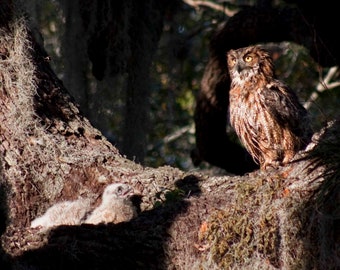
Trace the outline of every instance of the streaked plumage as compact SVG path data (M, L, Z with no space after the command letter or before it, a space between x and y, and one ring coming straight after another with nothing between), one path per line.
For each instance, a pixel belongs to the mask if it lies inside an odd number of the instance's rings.
M299 102L298 98L294 92L284 83L274 78L274 68L272 59L267 51L258 46L250 46L234 50L230 50L227 54L227 58L229 73L231 79L231 83L229 101L229 112L230 124L235 130L239 138L253 158L264 169L268 166L284 165L291 161L297 152L305 147L310 140L311 132L307 112Z

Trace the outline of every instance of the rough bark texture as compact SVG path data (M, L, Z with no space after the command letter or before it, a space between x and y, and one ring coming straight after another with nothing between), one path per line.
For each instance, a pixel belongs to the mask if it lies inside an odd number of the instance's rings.
M207 173L187 173L171 167L147 168L126 159L82 116L61 82L52 71L43 50L34 42L22 18L14 18L0 24L0 151L1 155L0 194L1 269L215 269L335 269L340 267L339 226L339 205L340 127L337 122L320 135L320 140L303 159L282 168L263 172L257 171L242 177L220 176L211 176ZM56 202L87 197L96 205L104 186L113 182L127 182L141 193L134 200L140 210L137 218L129 222L112 225L100 225L60 226L42 233L28 227L31 221ZM0 18L9 13L7 9L0 6Z

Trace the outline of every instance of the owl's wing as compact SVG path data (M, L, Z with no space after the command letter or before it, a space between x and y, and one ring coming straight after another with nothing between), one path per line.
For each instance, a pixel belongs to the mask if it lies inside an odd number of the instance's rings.
M268 86L263 90L262 95L265 100L263 100L263 103L274 118L278 121L281 126L286 126L295 133L299 137L304 135L305 131L305 127L308 126L308 118L306 109L301 105L295 93L286 85L279 81L275 81L272 83L268 84Z

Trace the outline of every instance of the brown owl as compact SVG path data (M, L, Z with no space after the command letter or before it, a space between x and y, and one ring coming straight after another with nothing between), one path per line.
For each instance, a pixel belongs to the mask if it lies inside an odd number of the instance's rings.
M294 156L298 151L303 149L309 141L311 136L311 130L308 119L307 112L304 107L300 104L297 96L286 84L274 78L274 67L272 59L269 53L260 46L250 46L234 50L230 50L227 54L227 61L231 83L229 101L229 112L230 124L235 130L241 141L256 162L260 164L261 169L265 169L269 166L273 166L284 165L291 161Z

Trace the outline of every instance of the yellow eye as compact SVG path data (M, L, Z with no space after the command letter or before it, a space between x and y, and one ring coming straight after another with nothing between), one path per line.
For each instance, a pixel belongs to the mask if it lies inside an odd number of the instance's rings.
M233 65L234 64L238 61L234 58L232 60Z
M247 62L251 62L253 58L252 57L248 55L248 56L245 57L245 61Z

